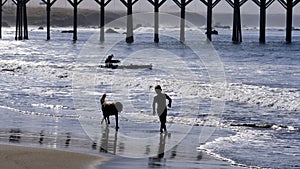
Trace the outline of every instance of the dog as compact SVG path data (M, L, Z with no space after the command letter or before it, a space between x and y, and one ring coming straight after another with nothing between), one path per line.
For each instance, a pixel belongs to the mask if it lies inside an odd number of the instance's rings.
M116 124L116 130L117 132L119 128L118 123L118 114L123 110L123 106L121 102L109 103L108 104L105 100L106 96L106 94L103 94L100 100L102 110L103 114L103 118L101 122L101 124L102 124L104 120L105 120L107 124L110 124L109 116L115 115L113 116L115 116Z

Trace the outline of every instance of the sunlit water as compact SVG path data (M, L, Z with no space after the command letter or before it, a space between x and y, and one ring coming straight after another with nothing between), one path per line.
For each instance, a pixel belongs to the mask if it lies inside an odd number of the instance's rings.
M59 29L53 29L51 41L45 41L45 31L31 30L27 41L14 41L13 29L4 29L4 39L0 41L1 58L0 63L0 110L1 115L0 132L1 142L21 143L26 145L56 148L69 148L76 150L98 153L108 152L124 156L132 156L136 155L151 156L160 149L159 122L157 116L152 116L151 99L154 95L153 86L159 83L173 99L173 105L168 114L168 127L172 134L166 147L171 158L174 145L189 132L194 140L190 145L177 148L180 153L191 152L176 158L185 160L180 164L186 166L187 161L196 161L188 166L192 168L197 166L197 157L202 150L214 156L225 160L233 164L238 164L248 167L252 166L265 168L300 168L300 162L300 111L300 52L300 32L293 32L295 42L291 44L284 44L284 32L275 30L268 31L266 44L258 44L258 30L243 30L244 43L234 44L230 42L231 30L220 30L218 36L213 36L213 45L224 65L226 81L222 84L214 83L209 78L209 71L194 53L172 37L161 36L161 44L154 45L152 33L147 29L140 29L134 44L128 46L123 40L124 34L106 34L106 38L117 42L111 50L99 42L91 40L93 51L86 45L88 39L98 34L98 30L90 29L80 29L77 43L71 42L72 34L62 34ZM109 129L100 124L101 115L99 99L103 93L107 93L109 101L122 101L126 107L120 116L120 132L115 134L114 118L111 118L112 123ZM105 51L112 53L126 65L150 63L154 69L122 70L99 69L105 58L105 54L96 52ZM204 142L197 137L201 130L199 126L218 128L213 137ZM134 151L129 139L141 138L145 139L154 137L155 142L141 144L141 150ZM224 101L225 106L222 112L211 112L211 107ZM177 29L170 29L171 34L176 38L179 33ZM165 167L175 168L168 163ZM193 33L194 29L190 29L187 33ZM162 53L151 53L158 50Z

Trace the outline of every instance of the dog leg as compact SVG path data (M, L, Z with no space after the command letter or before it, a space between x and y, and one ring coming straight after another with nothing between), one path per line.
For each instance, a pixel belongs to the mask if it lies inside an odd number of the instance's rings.
M110 120L108 115L107 118L107 124L110 124Z
M116 125L116 130L117 132L119 128L118 123L118 114L115 115Z

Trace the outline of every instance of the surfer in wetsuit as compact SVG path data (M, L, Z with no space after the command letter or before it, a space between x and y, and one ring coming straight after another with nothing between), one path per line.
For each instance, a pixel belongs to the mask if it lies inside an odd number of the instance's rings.
M108 56L105 61L105 67L109 68L113 68L113 69L118 67L118 65L114 65L113 63L118 63L121 61L117 60L115 60L111 59L115 56L112 54Z
M155 86L155 91L157 94L154 98L152 106L153 108L153 115L157 114L156 113L160 116L159 117L161 123L160 132L163 133L163 129L166 133L167 132L166 125L167 112L166 101L167 100L169 101L168 106L169 107L171 107L172 100L167 94L163 93L162 94L162 89L160 85L156 85L158 86Z

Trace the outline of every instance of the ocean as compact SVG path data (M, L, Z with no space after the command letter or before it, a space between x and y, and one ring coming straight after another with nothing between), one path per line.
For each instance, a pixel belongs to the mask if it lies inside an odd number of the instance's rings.
M201 168L203 161L202 152L228 164L227 168L243 167L248 168L300 168L300 63L300 31L293 31L293 43L287 45L284 40L285 32L280 29L267 29L266 44L258 43L258 29L243 29L243 42L239 44L231 43L231 29L219 29L219 35L213 35L212 43L206 41L203 29L190 27L186 28L186 43L179 43L179 29L175 27L161 27L160 44L153 43L153 29L149 27L142 27L135 29L135 43L126 45L124 33L126 29L111 27L120 34L106 34L105 43L99 43L99 30L91 28L79 28L77 42L72 42L72 34L61 33L65 28L52 28L51 40L46 41L46 31L31 27L28 41L14 41L14 28L5 28L0 43L1 58L0 63L0 112L1 116L0 131L0 143L69 150L95 154L104 154L119 159L120 165L108 162L107 169L110 165L121 168L125 165L142 168ZM162 85L163 91L173 99L172 107L168 111L168 119L167 128L171 134L159 135L159 118L152 115L152 99L155 94L153 87L158 84ZM110 127L100 123L102 117L99 100L103 93L107 93L107 101L119 101L123 103L124 109L119 118L120 129L116 133L114 117L111 117ZM115 59L120 59L122 65L137 65L152 64L152 69L105 69L100 67L108 54L114 54ZM215 166L217 168L225 167L223 163Z

